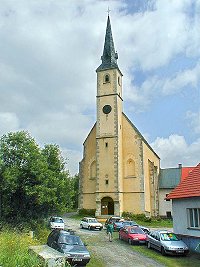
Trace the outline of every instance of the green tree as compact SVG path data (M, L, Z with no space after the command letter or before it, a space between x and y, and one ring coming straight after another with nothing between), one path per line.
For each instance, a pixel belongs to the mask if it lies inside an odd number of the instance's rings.
M70 198L71 183L71 179L69 176L69 172L65 170L65 164L58 146L56 145L46 145L42 150L28 132L21 131L14 133L8 133L7 135L3 135L0 140L0 155L1 203L1 213L5 218L28 217L35 218L43 216L46 216L51 213L58 213L63 212L66 208L67 202L66 200L67 194Z

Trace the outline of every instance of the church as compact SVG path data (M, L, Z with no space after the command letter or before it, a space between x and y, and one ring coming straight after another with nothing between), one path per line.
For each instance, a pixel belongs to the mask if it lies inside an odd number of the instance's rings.
M96 69L97 77L96 110L97 110L96 121L83 144L83 158L80 163L79 168L80 183L79 188L79 209L95 209L95 216L112 215L116 215L121 216L123 212L130 212L136 214L143 214L148 217L157 216L159 211L158 202L158 179L160 167L160 158L155 152L132 122L128 118L123 112L123 92L122 88L123 84L123 75L118 65L118 55L115 50L111 27L110 18L108 14L103 54L101 58L102 64Z

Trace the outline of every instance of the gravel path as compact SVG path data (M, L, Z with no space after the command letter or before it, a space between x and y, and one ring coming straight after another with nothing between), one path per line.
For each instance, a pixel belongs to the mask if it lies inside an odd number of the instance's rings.
M99 231L91 231L84 229L80 229L79 225L79 221L71 218L64 218L67 227L76 231L76 234L80 235L85 240L88 245L88 250L92 252L100 258L105 262L105 267L127 267L131 266L138 267L161 267L165 266L139 253L132 250L130 246L124 242L120 242L118 239L114 239L113 242L109 242L105 230ZM87 241L88 238L88 243Z

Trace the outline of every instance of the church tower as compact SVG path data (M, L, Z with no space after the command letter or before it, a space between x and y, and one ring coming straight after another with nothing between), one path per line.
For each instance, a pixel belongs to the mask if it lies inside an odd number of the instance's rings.
M144 214L147 216L156 216L158 213L158 176L160 168L160 159L139 131L123 112L122 85L122 75L117 62L118 56L115 50L111 27L110 18L108 14L106 32L101 65L96 69L97 77L97 94L96 98L97 116L96 122L84 142L83 158L79 167L79 209L94 211L96 216L122 215L123 212L130 212L136 214Z
M120 213L120 206L122 203L120 192L122 191L121 177L122 177L122 105L123 102L122 97L122 74L117 63L118 56L115 51L111 28L110 19L108 15L107 24L103 54L101 58L102 64L96 69L97 75L97 113L96 136L96 178L97 182L96 189L96 205L97 203L96 215Z

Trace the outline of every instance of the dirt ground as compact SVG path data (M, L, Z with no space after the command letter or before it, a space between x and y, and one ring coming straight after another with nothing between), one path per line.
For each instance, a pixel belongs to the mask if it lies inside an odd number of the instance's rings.
M88 245L88 250L92 252L104 261L106 267L127 267L131 266L138 267L161 267L165 266L143 255L133 251L130 246L120 242L115 238L112 243L108 241L108 237L105 230L99 231L90 231L86 229L80 229L80 222L72 218L64 218L67 227L73 230L85 240Z

